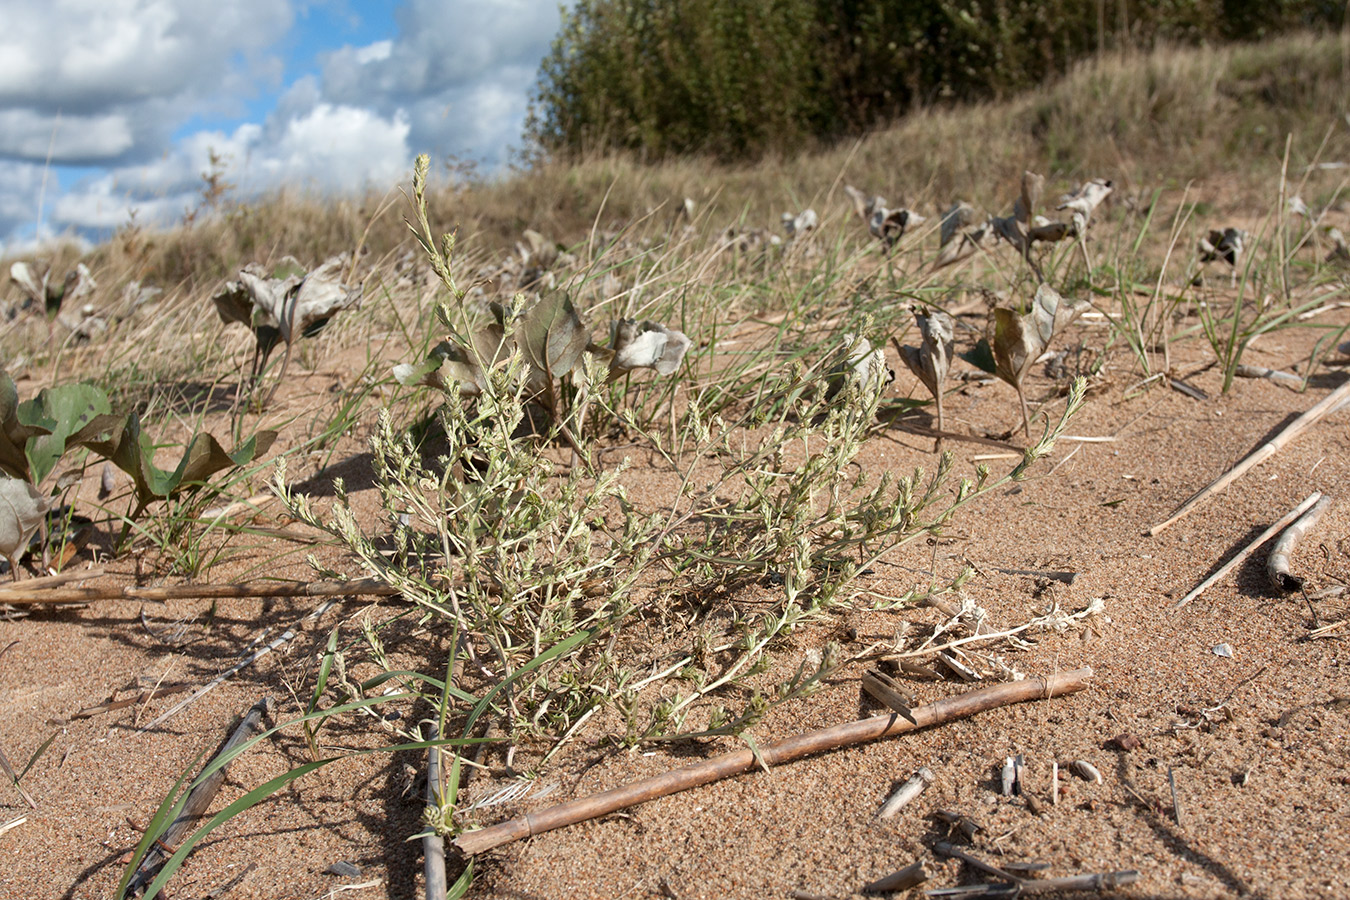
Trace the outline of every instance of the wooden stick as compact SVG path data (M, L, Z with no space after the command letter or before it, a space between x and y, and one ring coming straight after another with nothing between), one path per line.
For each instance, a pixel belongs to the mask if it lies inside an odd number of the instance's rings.
M262 580L220 585L179 585L160 587L109 586L74 588L52 588L36 591L26 590L26 582L0 588L0 604L21 605L79 603L109 600L125 600L141 602L161 602L180 599L211 599L285 597L318 597L354 595L389 596L399 594L398 589L378 579L367 578L348 581L325 581L302 583L288 583Z
M1291 574L1290 557L1297 543L1313 528L1329 506L1331 501L1330 496L1322 495L1316 504L1288 527L1276 542L1267 560L1267 573L1272 586L1281 591L1294 591L1302 588L1303 580Z
M206 812L225 779L229 764L219 768L191 790L179 815L154 842L146 854L128 886L127 897L139 893L150 883L163 864ZM273 702L270 697L265 697L252 707L215 756L214 760L252 739L263 730L263 716L269 712Z
M1138 880L1139 872L1130 870L1053 878L1023 878L978 858L947 842L938 842L933 849L939 855L959 859L981 872L1006 880L1018 888L1019 895L1075 890L1094 890L1101 891L1131 884Z
M1197 597L1206 589L1239 565L1257 549L1268 540L1302 515L1316 504L1322 495L1318 492L1314 492L1294 509L1264 531L1224 565L1203 581L1184 597L1174 605L1174 609L1179 609L1187 605Z
M425 887L427 900L444 900L448 891L445 865L443 837L429 824L422 839L424 858ZM439 810L443 802L443 764L439 746L433 746L428 749L427 804ZM433 722L429 728L429 741L435 741L439 738L438 726Z
M1006 705L1062 695L1085 689L1093 671L1087 667L1042 678L1032 678L994 685L944 699L912 709L916 724L902 719L896 714L878 716L846 723L762 745L757 755L750 749L731 752L623 786L524 815L484 829L461 834L454 842L465 855L474 855L519 839L601 816L650 800L747 772L761 764L771 766L815 754L937 725Z
M1302 432L1344 401L1350 399L1350 381L1347 381L1329 394L1320 402L1302 414L1278 434L1235 466L1193 495L1167 519L1149 529L1148 536L1155 536L1181 518L1187 515L1212 496L1220 492L1252 468L1275 454Z

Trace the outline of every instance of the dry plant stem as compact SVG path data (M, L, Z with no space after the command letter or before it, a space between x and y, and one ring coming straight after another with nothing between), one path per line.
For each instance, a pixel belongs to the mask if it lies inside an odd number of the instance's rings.
M21 590L25 592L48 589L79 580L100 577L105 571L101 568L75 572L64 572L54 575L31 578L14 585L0 585L0 594Z
M1025 895L1066 891L1107 891L1133 884L1139 879L1139 873L1136 869L1112 872L1088 874L1073 876L1046 878L1025 879L1018 881L1021 895Z
M1187 605L1195 599L1205 590L1239 565L1268 540L1300 517L1315 505L1322 496L1319 492L1314 492L1298 506L1260 534L1227 563L1199 584L1188 594L1175 604L1174 609L1179 609Z
M894 817L902 809L920 795L925 788L935 780L935 775L929 767L921 767L914 775L897 789L885 802L877 814L877 818L881 820L887 820Z
M959 859L983 873L1006 880L1019 889L1019 895L1046 893L1073 890L1106 890L1128 885L1137 881L1139 872L1131 870L1054 878L1022 878L976 857L947 842L939 842L934 845L934 851L939 855Z
M905 891L926 881L931 876L924 862L920 860L892 874L872 882L863 887L863 891L867 893L891 893Z
M294 638L296 634L295 628L289 628L281 635L248 657L223 672L206 685L153 720L140 728L140 732L148 731L194 703L221 684L233 675ZM301 619L301 623L321 617L337 601L329 601Z
M1019 878L1003 869L986 862L947 842L937 842L934 846L934 852L941 856L958 859L966 863L975 869L993 877L1000 878L1015 884L1020 882Z
M1179 827L1184 827L1182 812L1178 798L1176 777L1173 767L1168 767L1168 779L1172 802L1175 821Z
M282 597L323 597L361 595L374 596L392 596L400 592L380 579L358 579L350 581L325 581L294 584L268 581L256 581L219 585L185 585L143 588L124 586L73 588L51 588L34 592L27 589L27 583L0 588L0 604L23 605L79 603L110 600L126 600L144 602L163 602L179 599L216 599Z
M863 673L861 681L863 689L873 698L912 722L915 721L912 714L912 706L917 700L894 679L884 673L873 670L868 670Z
M473 855L525 837L588 820L653 799L750 771L760 765L771 766L815 754L937 725L1009 704L1053 697L1085 689L1093 671L1087 667L1056 675L1000 684L939 700L912 710L918 725L894 715L876 716L819 730L760 746L758 755L750 750L736 751L616 788L538 811L481 830L463 833L453 842L465 855Z
M1238 464L1192 496L1167 519L1149 529L1148 536L1155 536L1181 518L1187 515L1212 496L1220 492L1252 468L1275 454L1307 428L1345 401L1350 399L1350 379L1329 394L1321 401L1298 417L1277 435Z
M1282 533L1276 542L1267 560L1267 574L1272 585L1279 590L1288 591L1300 590L1304 580L1291 575L1290 558L1297 544L1317 523L1330 505L1332 499L1324 494L1317 502Z
M424 858L424 872L427 900L443 900L448 890L444 854L444 840L434 828L429 826L422 839ZM443 763L439 746L433 746L428 749L427 804L439 810L444 800L442 785L443 775ZM439 737L439 730L433 722L430 726L429 741L436 741Z
M155 841L144 857L139 868L129 883L127 896L137 894L149 884L162 864L176 849L186 835L198 824L197 820L204 815L225 779L229 764L217 769L191 790L179 815ZM252 707L213 759L218 758L257 736L263 729L263 717L270 712L273 702L270 697L265 697Z

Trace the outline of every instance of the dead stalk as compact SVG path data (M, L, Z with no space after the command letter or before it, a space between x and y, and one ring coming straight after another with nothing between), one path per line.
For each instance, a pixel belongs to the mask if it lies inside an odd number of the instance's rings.
M484 829L461 834L454 843L465 855L473 855L526 837L587 820L654 799L750 771L760 765L771 766L811 755L930 727L1006 705L1053 697L1085 689L1092 674L1090 667L1054 675L989 686L915 708L912 712L918 725L894 714L878 716L826 728L760 746L758 755L749 749L732 752L600 793L527 814Z
M1187 605L1195 599L1206 589L1238 566L1268 540L1313 507L1323 496L1318 492L1314 492L1298 506L1260 534L1228 562L1203 581L1184 597L1176 603L1174 609L1179 609Z
M216 770L191 790L178 816L155 841L142 860L127 889L127 896L137 894L149 884L163 864L206 812L225 779L229 763ZM252 707L212 760L217 759L257 736L263 729L263 717L270 712L273 702L270 697L265 697Z
M0 589L0 604L21 605L78 603L112 600L124 600L142 602L163 602L180 599L227 599L240 598L352 596L356 595L383 596L397 595L399 591L381 580L368 578L349 581L324 581L304 583L284 583L263 580L219 585L180 585L164 587L149 587L113 586L30 590L26 582Z
M1297 544L1317 523L1330 505L1331 498L1323 494L1314 505L1295 521L1280 535L1267 560L1267 574L1272 585L1277 589L1284 591L1294 591L1303 588L1303 579L1291 575L1290 558Z
M428 900L438 900L445 897L448 891L444 854L444 841L440 834L429 824L422 839L424 858L425 889ZM444 801L442 784L443 778L443 763L439 746L428 747L427 779L427 805L439 811ZM429 730L429 740L435 742L439 736L437 725L432 723Z
M1238 464L1192 496L1167 519L1149 529L1148 536L1155 536L1216 494L1220 492L1252 468L1275 454L1306 429L1350 397L1350 381L1347 381L1329 394L1321 401L1298 417L1277 435Z

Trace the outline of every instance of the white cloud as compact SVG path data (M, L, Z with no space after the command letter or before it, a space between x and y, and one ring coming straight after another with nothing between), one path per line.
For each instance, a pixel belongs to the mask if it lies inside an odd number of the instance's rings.
M134 138L130 122L125 115L115 113L99 115L47 117L32 109L0 109L0 155L30 160L46 160L49 151L53 162L76 162L121 156L133 146Z
M238 106L239 99L279 76L280 63L265 52L292 24L290 4L268 0L203 3L198 0L7 0L0 40L0 115L13 132L0 128L0 158L44 162L52 133L56 134L53 160L84 164L114 164L148 158L161 153L174 127L190 115Z
M400 33L387 52L369 47L345 47L325 57L322 75L322 92L329 100L378 109L387 115L398 109L408 111L412 126L409 141L413 151L472 158L494 165L505 161L507 146L519 142L527 107L527 95L559 24L558 0L497 0L491 3L468 0L411 0L395 13Z
M244 198L283 186L333 192L395 185L407 177L416 152L477 160L490 170L506 160L508 146L519 142L530 88L559 23L557 0L410 0L395 8L396 37L337 49L321 56L321 74L299 78L285 89L266 119L223 130L203 130L175 140L174 133L193 117L240 114L246 98L278 83L284 64L278 55L293 23L292 3L264 0L206 3L195 0L7 0L0 43L0 241L12 241L17 228L32 233L37 205L37 181L50 146L53 162L103 167L104 173L48 193L48 219L53 229L108 230L129 221L169 225L197 203L212 152L222 161L227 179Z
M288 3L271 0L237 0L209 3L198 0L6 0L5 11L6 27L0 37L0 57L6 61L0 72L0 105L24 105L44 110L84 111L112 104L178 96L185 91L214 91L238 54L258 56L289 29L293 15Z

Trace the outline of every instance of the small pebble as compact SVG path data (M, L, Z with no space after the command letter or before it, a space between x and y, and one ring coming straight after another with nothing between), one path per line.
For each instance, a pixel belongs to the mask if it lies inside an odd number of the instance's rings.
M1141 748L1143 745L1141 740L1135 735L1131 733L1123 733L1106 742L1108 749L1116 749L1127 752Z
M338 861L328 867L323 873L343 877L358 877L361 873L361 869L354 864L344 861Z

